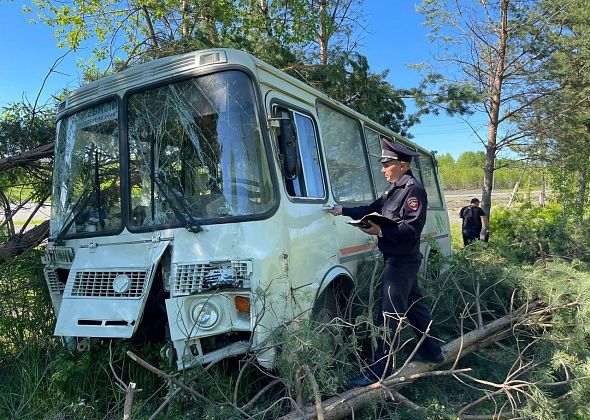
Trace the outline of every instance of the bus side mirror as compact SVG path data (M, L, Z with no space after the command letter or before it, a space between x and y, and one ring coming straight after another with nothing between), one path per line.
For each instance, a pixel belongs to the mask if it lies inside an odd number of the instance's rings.
M291 118L280 118L280 133L278 137L278 142L282 160L282 165L284 174L287 179L293 179L296 177L298 156L297 143L295 128Z

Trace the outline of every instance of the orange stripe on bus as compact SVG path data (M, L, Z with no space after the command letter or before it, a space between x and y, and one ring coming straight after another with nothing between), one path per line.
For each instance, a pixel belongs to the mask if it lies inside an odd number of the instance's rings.
M375 247L375 243L368 243L370 244L361 245L350 247L340 249L340 253L343 255L346 255L364 251L371 249Z
M426 233L421 235L421 239L427 238L432 236L436 236L438 232L434 231L432 232Z

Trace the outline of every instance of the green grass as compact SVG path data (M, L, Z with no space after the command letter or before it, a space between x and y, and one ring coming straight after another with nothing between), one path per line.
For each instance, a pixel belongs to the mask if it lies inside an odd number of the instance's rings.
M44 222L46 220L40 219L34 219L29 222L29 226L33 226L38 225ZM15 220L17 221L13 221L15 227L18 226L23 226L25 223L25 221L21 220Z
M451 238L451 242L453 251L464 248L463 247L463 242L461 230L461 223L450 223Z

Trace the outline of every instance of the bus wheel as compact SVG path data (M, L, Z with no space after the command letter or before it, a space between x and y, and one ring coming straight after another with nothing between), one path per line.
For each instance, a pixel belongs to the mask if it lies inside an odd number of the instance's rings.
M311 317L312 321L316 322L322 325L326 325L329 324L338 317L338 303L335 291L330 285L329 287L325 289L315 303L313 308Z
M343 314L344 310L340 306L340 302L345 302L344 296L339 293L334 287L330 286L324 290L320 296L316 301L312 310L311 319L312 323L315 324L317 330L329 337L331 347L336 355L340 353L346 336L350 333L350 325L346 323L346 318Z

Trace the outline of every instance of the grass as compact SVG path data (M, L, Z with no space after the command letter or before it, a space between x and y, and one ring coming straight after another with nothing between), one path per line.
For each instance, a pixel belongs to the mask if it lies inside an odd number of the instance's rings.
M29 226L34 226L39 225L45 221L46 220L38 219L34 219L29 222ZM13 221L15 227L19 226L23 226L25 223L25 221L23 220L17 220Z

